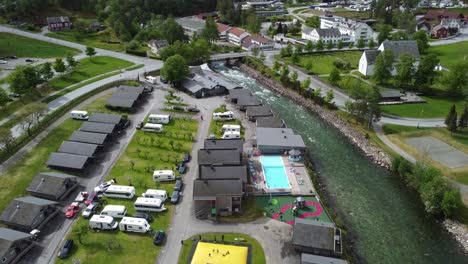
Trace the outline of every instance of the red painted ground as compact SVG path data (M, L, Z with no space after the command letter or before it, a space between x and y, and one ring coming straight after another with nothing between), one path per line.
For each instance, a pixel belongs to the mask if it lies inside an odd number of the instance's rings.
M304 213L296 217L301 218L312 217L319 216L323 211L323 210L320 204L314 201L307 201L305 203L307 206L311 205L315 207L316 209L316 211L314 212L310 212ZM280 213L284 213L289 209L294 207L294 205L292 204L285 204L280 210L280 211L272 216L272 219L277 219L280 217ZM294 222L294 220L290 220L285 223L292 225Z

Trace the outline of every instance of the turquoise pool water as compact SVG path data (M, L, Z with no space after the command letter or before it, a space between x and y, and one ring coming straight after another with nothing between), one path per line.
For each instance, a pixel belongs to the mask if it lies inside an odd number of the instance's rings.
M291 188L285 169L281 156L261 156L260 158L263 170L265 176L266 184L267 188Z

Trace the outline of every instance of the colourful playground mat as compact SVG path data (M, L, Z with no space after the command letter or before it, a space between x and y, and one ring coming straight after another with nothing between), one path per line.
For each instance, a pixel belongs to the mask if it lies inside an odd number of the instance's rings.
M196 249L191 261L191 264L204 264L208 263L225 264L246 264L248 255L248 247L244 246L237 246L231 245L217 244L202 242L198 242Z

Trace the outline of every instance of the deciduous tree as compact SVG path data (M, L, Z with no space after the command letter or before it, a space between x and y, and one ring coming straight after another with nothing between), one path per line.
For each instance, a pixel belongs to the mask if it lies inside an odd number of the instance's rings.
M0 145L1 143L4 147L6 151L10 151L12 145L14 141L14 138L10 129L8 128L0 127Z
M339 71L336 67L334 68L333 68L329 76L329 80L333 85L337 85L340 81L341 80L341 76Z
M365 42L364 38L359 38L357 45L357 48L364 48L365 46Z
M76 66L77 66L77 62L74 58L72 54L68 54L66 58L66 59L68 66L68 67L72 67L72 68Z
M457 120L458 120L457 116L456 105L453 105L450 110L444 122L447 127L447 128L451 133L456 132L457 128Z
M415 78L415 82L416 88L420 91L424 92L424 91L428 90L429 86L432 85L436 76L435 67L438 65L439 61L435 54L429 54L426 56L422 57L422 58L416 72Z
M415 58L408 53L403 53L400 57L399 63L396 66L397 72L396 79L399 87L407 87L412 85L413 77L415 73L414 62L415 64Z
M304 48L305 51L308 52L312 52L314 49L314 45L312 41L310 40L308 40Z
M424 53L429 47L428 41L429 43L429 38L426 32L422 30L419 30L413 34L412 39L416 41L418 46L419 51L420 53Z
M170 57L165 61L163 66L161 70L161 76L162 76L167 80L173 83L177 82L181 82L189 73L189 69L185 60L182 56L178 55L175 55Z
M318 51L322 51L324 48L324 44L322 40L320 38L316 44L316 50Z
M377 83L383 83L387 80L391 78L392 74L393 66L393 62L394 58L393 53L391 50L386 50L382 52L376 57L374 71L374 73L372 77Z
M207 18L205 22L205 25L201 33L201 37L210 42L211 42L215 41L219 39L219 34L218 30L217 25L213 18L211 16Z
M447 86L450 93L455 96L461 95L463 94L468 95L468 62L462 62L455 64L450 70L444 80L444 82Z
M52 64L49 62L45 62L40 68L39 72L43 80L47 81L51 79L54 75L53 71L52 70Z
M94 48L89 46L87 46L85 50L86 55L90 58L91 58L96 55L96 52Z
M61 58L57 58L54 63L54 67L53 65L55 71L60 73L65 71L66 69L66 67L62 59Z

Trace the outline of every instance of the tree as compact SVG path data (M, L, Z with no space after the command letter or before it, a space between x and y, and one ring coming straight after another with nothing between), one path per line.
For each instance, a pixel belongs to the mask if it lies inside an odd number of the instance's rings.
M435 56L437 55L431 53L426 56L422 57L422 58L419 65L415 75L415 84L419 91L423 91L427 90L428 86L433 84L436 75L435 68L439 63L439 59Z
M96 52L94 48L89 46L87 46L85 50L86 55L90 58L92 58L95 54L96 56Z
M458 120L457 116L456 105L453 105L450 110L444 122L447 127L448 130L452 133L456 131L457 129L457 120Z
M401 29L405 30L406 33L410 34L414 33L417 23L415 18L413 14L408 10L403 12L398 11L393 14L393 21L396 22L398 28Z
M51 79L54 75L54 74L52 70L52 64L49 62L47 62L41 65L39 72L43 80L47 81Z
M281 70L280 77L281 82L285 83L289 81L289 67L285 64L284 64Z
M287 56L291 56L293 52L293 48L291 44L289 42L286 47Z
M458 128L460 129L464 129L468 127L468 105L466 104L465 103L464 109L458 121Z
M369 130L373 120L378 120L380 117L380 108L379 104L380 94L378 87L370 87L366 85L362 85L361 80L351 87L349 92L350 96L355 101L348 101L345 103L345 107L349 113L355 117L357 121L362 123L367 122Z
M169 142L170 147L171 145L172 150L174 150L174 141L171 139Z
M344 46L344 44L342 40L340 39L337 44L337 49L341 50Z
M201 33L201 37L208 41L208 42L212 42L218 40L219 38L219 34L216 22L214 20L210 15L206 20L205 23L205 25Z
M397 71L396 80L398 84L399 87L407 87L411 85L412 83L413 77L415 73L414 65L415 61L415 58L408 53L403 53L400 57L399 63L396 66Z
M10 74L7 78L7 81L9 85L9 89L13 92L22 95L31 92L31 90L35 88L38 83L39 85L39 76L38 72L36 68L29 65L24 66L17 66Z
M168 58L164 63L164 64L161 70L161 76L162 76L167 80L173 83L176 82L181 82L189 73L189 69L185 60L182 56L177 54Z
M316 50L318 51L322 51L324 48L324 44L322 40L320 39L319 39L316 45Z
M5 90L4 89L0 89L0 108L3 108L9 101L9 97Z
M288 56L286 48L281 48L280 53L280 57L283 57L281 58Z
M361 48L361 49L365 47L365 42L364 38L360 37L362 38L359 38L357 45L357 48Z
M373 38L374 37L371 37L368 42L368 47L371 49L375 47L375 42Z
M251 51L252 51L253 56L256 57L259 55L259 51L260 51L258 47L253 47Z
M68 66L68 67L72 67L72 68L76 66L77 66L77 62L74 58L73 55L69 54L68 54L66 58L66 59Z
M278 71L280 68L280 63L275 59L274 63L273 64L273 68L274 72L278 72Z
M457 96L462 94L463 93L467 94L468 90L468 62L466 62L462 61L462 62L455 64L448 73L445 78L444 82L448 88L448 90L452 95Z
M341 76L339 71L336 67L334 68L333 68L329 76L329 80L333 85L337 85L341 79Z
M320 17L318 16L313 16L308 18L307 18L305 22L305 25L309 27L316 28L320 28Z
M348 45L348 48L351 49L354 47L354 42L350 42Z
M257 34L260 32L261 28L261 22L260 20L254 12L247 16L247 26L246 26L249 32L253 34Z
M210 46L208 41L204 39L200 38L190 43L190 46L187 50L189 55L191 52L193 55L191 58L191 62L193 62L197 64L201 64L206 62L209 60L210 56ZM187 58L186 61L188 60Z
M445 217L451 217L463 206L460 193L459 191L451 190L444 193L441 204L442 213L443 213Z
M424 53L429 47L429 43L428 45L429 40L428 36L426 32L422 30L418 30L420 31L415 32L412 37L417 43L418 47L420 53Z
M309 76L308 78L301 83L301 85L300 85L303 90L304 90L308 89L311 83L311 80Z
M2 144L8 153L9 150L10 151L12 145L15 139L12 134L11 130L8 128L0 127L0 144Z
M330 39L327 43L326 48L327 50L331 50L333 47L333 43Z
M391 30L392 30L392 27L389 25L383 24L385 25L382 25L379 32L378 39L379 44L381 44L384 40L389 39Z
M32 116L32 117L36 123L39 123L40 119L45 116L48 112L49 108L47 104L43 103L33 103L26 106L25 107L25 112Z
M308 52L312 52L314 49L314 45L312 41L310 40L308 40L304 48L305 51Z
M66 69L66 67L62 59L61 58L57 58L54 63L54 67L53 65L55 71L58 72L64 72Z
M324 98L325 103L330 104L331 104L334 98L335 98L333 90L328 90L326 93L325 97Z
M395 41L407 40L409 39L408 34L404 31L398 31L396 32L391 34L391 39Z
M391 78L392 74L394 57L393 56L393 52L390 50L386 50L382 52L376 57L374 69L374 73L372 77L377 83L383 83L387 80Z
M186 40L186 36L185 36L183 28L175 21L173 17L168 17L164 22L162 26L161 32L162 38L166 39L170 45L178 41L182 41L182 42Z
M290 78L291 82L296 83L298 79L298 75L297 71L292 71L291 76Z
M299 53L295 50L292 55L291 58L292 63L296 64L298 63L300 59L299 57Z

